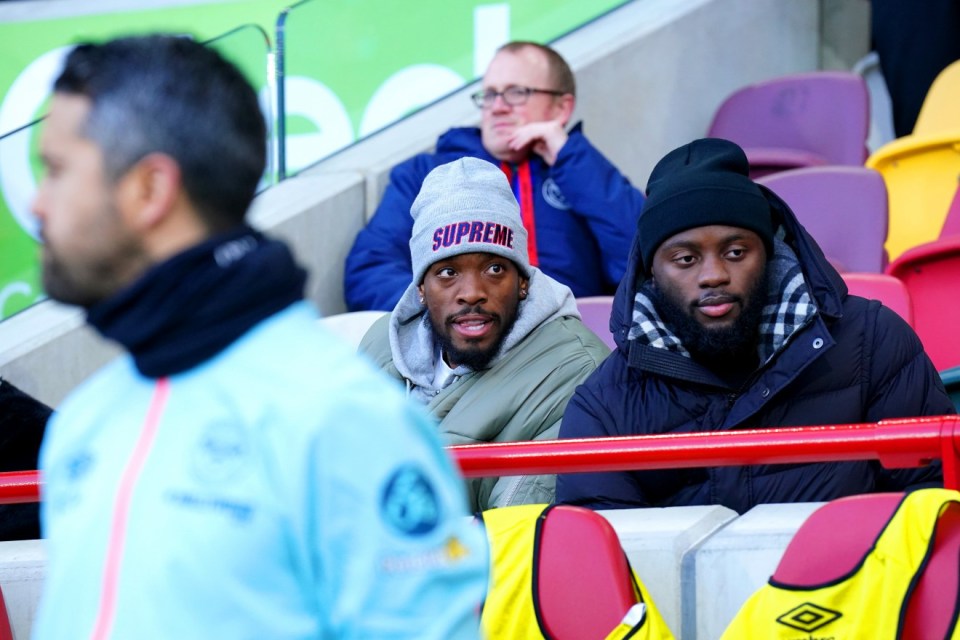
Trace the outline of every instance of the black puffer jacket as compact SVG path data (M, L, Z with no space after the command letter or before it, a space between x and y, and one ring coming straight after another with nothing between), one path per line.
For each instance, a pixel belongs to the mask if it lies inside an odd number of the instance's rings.
M617 292L610 323L619 347L576 392L565 411L560 438L679 433L771 427L874 422L882 419L954 413L954 408L917 336L901 318L877 302L847 294L845 283L783 201L763 187L778 222L776 248L770 265L770 298L780 304L767 307L761 326L761 368L739 389L731 387L691 359L659 319L644 291L646 278L635 241L627 273ZM566 475L557 478L557 501L601 508L722 504L742 513L758 503L822 501L857 493L892 490L942 482L939 464L924 468L887 471L876 462L856 462L689 469Z

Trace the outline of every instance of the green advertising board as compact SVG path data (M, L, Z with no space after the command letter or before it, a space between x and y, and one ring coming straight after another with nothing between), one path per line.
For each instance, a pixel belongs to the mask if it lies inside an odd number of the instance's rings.
M306 0L295 4L287 0L232 0L27 21L0 23L0 244L0 318L7 317L44 297L39 280L37 230L29 208L40 174L35 155L39 125L5 135L43 116L52 82L68 49L78 42L155 31L179 33L207 41L240 66L259 91L268 120L276 117L273 47L278 19L282 15L287 173L292 174L473 80L480 75L498 45L515 38L547 42L620 5L625 0L515 0L499 2L476 0Z

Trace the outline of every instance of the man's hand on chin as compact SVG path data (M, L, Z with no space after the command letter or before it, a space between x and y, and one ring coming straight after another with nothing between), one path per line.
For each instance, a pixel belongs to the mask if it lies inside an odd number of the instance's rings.
M568 138L563 123L559 120L553 120L525 124L518 127L508 141L509 148L515 151L521 151L525 149L542 157L550 167L554 164L558 155Z

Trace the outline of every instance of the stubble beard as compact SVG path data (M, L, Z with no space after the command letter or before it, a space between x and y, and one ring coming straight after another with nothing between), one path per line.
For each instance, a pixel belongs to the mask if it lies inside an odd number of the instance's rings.
M677 298L673 293L658 285L653 286L652 299L663 323L671 330L694 359L703 362L709 366L719 366L724 364L749 362L756 359L760 323L767 296L768 274L766 268L744 297L741 312L730 326L707 328L697 320L690 304Z

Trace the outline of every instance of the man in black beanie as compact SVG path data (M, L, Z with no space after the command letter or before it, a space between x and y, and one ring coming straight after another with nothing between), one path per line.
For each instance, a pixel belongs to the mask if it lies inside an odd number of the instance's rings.
M878 302L849 295L842 279L781 198L749 179L747 159L739 146L724 140L703 138L668 153L653 170L625 278L617 291L610 323L618 348L577 391L565 411L560 438L659 434L878 421L882 419L955 413L938 375L915 333L901 318ZM758 503L822 501L852 494L940 484L941 472L938 464L918 469L885 470L875 461L578 474L557 477L557 501L601 508L721 504L742 513Z

